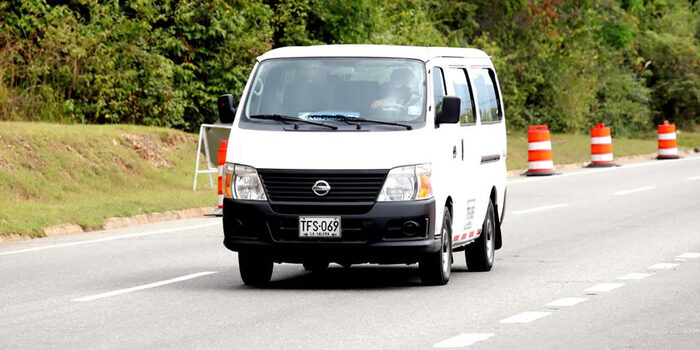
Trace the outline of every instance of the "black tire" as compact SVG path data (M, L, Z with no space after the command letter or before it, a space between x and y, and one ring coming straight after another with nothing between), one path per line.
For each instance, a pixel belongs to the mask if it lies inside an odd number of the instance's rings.
M468 271L490 271L494 263L495 258L496 224L494 206L490 199L488 206L480 237L466 247L465 251L465 255Z
M268 256L259 252L250 252L240 251L238 255L240 275L244 283L244 284L254 286L262 286L269 283L273 269L273 260Z
M445 208L441 233L441 247L440 251L424 256L419 263L419 269L421 280L424 285L444 285L448 283L451 273L452 251L452 245L451 215L448 209Z
M315 260L311 261L303 262L303 266L306 271L315 272L321 272L327 270L329 266L329 262L327 261L320 261Z

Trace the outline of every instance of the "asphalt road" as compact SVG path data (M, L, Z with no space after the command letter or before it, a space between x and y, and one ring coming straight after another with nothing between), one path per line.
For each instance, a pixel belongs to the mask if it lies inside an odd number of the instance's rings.
M276 265L272 285L264 290L243 286L238 273L236 255L223 247L220 219L207 218L169 222L110 231L0 244L0 349L38 348L214 348L249 349L427 349L437 347L469 347L479 349L590 349L595 348L698 349L700 345L700 156L680 160L647 162L610 169L586 169L552 177L510 180L502 249L497 251L494 269L487 273L467 273L463 254L458 252L449 284L442 287L421 287L416 266L336 266L319 274L306 273L300 265Z

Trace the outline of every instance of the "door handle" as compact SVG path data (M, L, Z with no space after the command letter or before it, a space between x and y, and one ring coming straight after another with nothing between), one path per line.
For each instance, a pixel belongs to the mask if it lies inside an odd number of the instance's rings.
M457 154L457 150L456 146L457 145L453 146L453 158L456 158Z

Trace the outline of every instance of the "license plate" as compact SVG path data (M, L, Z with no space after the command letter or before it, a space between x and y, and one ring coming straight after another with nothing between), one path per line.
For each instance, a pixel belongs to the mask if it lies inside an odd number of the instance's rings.
M313 217L299 216L299 237L329 237L336 238L341 237L341 220L339 216L335 217Z

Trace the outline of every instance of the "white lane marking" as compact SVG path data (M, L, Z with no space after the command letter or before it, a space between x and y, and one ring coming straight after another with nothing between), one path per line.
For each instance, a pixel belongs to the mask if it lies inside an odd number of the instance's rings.
M117 290L81 298L73 299L72 302L86 302L132 292L161 286L191 279L203 276L213 274L218 272L216 271L206 271L204 272L196 273L167 280L161 281L139 286Z
M700 253L696 252L689 252L676 256L676 258L681 259L693 259L700 258Z
M435 344L434 345L435 348L456 348L469 346L480 341L486 340L495 335L492 333L463 333L458 335Z
M690 181L700 180L700 176L694 176L696 177L690 177L686 179Z
M103 242L122 239L145 236L157 234L175 232L217 226L222 226L221 222L213 223L188 226L176 228L158 230L139 233L129 234L96 239L59 244L43 246L19 250L3 252L0 252L0 256L24 253L49 249L73 246L95 243Z
M653 275L652 273L631 273L617 277L618 280L640 280Z
M674 261L685 262L686 260L687 259L683 259L675 258Z
M511 212L514 214L526 214L534 212L552 209L569 206L568 205L570 204L562 203L564 204L558 204L546 206L527 209Z
M548 303L544 306L550 307L557 308L573 306L580 303L585 301L589 299L585 298L567 297L565 298L561 298Z
M634 193L651 190L655 188L655 186L645 186L643 187L632 189L615 192L614 195L624 195Z
M583 291L586 292L590 294L596 294L604 292L612 291L613 290L621 287L624 286L624 283L601 283L588 288Z
M663 269L670 269L674 267L681 265L677 263L658 263L648 267L648 269L660 270Z
M653 161L636 163L626 164L621 167L607 167L603 168L587 169L563 173L557 176L548 176L526 177L516 179L508 181L508 184L525 183L530 183L539 181L543 181L571 176L586 175L594 174L599 172L612 171L617 171L640 167L653 166L664 166L670 164L667 161L661 162L654 160ZM687 156L689 157L673 160L673 163L691 161L699 161L700 157L694 156Z
M547 316L553 312L523 312L507 318L500 321L500 323L508 323L506 324L515 323L528 323Z

